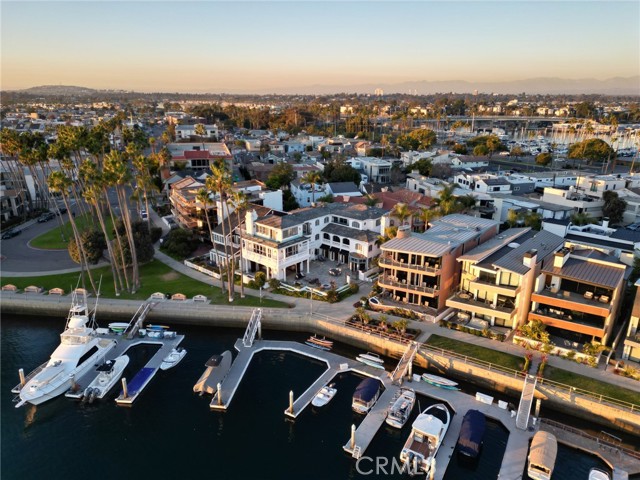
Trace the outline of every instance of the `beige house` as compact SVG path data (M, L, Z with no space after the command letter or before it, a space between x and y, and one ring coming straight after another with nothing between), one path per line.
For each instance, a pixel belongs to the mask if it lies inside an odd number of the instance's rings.
M632 312L624 343L622 359L640 362L640 332L638 329L640 318L640 293L637 287L640 287L640 280L635 282L636 289L636 293Z

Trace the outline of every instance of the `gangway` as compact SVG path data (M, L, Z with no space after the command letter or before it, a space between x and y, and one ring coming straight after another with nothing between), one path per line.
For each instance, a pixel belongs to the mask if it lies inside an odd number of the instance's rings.
M257 332L259 337L261 336L261 327L262 309L257 308L252 310L252 314L245 332L242 342L244 347L249 348L252 346L255 339Z
M144 319L145 319L148 313L156 304L156 302L144 302L138 309L132 318L129 324L125 330L127 332L127 339L131 339L134 338L140 328L142 327Z
M418 342L411 342L408 346L398 364L393 372L390 376L393 384L399 385L401 382L401 380L407 372L408 369L411 375L411 366L412 364L418 349Z
M516 427L523 430L527 430L528 426L531 409L535 394L535 390L537 382L537 376L526 374L522 392L516 419Z

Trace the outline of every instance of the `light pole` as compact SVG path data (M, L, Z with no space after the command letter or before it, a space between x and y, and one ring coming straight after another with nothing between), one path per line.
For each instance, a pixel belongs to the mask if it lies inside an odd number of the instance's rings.
M310 288L309 292L310 294L310 316L312 316L313 312L313 308L312 310L313 305L312 300L313 291L311 287Z

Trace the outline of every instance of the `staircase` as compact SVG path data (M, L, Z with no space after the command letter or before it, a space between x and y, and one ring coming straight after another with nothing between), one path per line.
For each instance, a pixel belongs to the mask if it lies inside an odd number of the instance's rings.
M527 430L528 426L532 403L533 403L537 380L537 376L526 374L521 397L517 413L516 422L516 427L522 430Z
M243 338L243 343L244 347L249 348L252 346L255 339L256 334L260 327L262 314L262 310L257 308L253 310L253 311Z
M148 313L156 304L156 302L146 302L141 305L132 318L126 330L124 331L128 331L127 335L127 339L131 339L135 337L139 329L142 327L144 319L145 319Z
M399 385L402 378L406 373L410 365L412 364L418 349L418 342L411 342L408 346L398 364L395 369L391 375L392 383Z
M361 447L357 445L356 445L352 453L352 458L359 459L361 456Z

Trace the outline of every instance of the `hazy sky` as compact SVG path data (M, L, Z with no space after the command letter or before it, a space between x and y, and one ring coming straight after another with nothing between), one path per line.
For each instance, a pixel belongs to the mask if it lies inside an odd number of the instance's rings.
M557 1L553 2L503 1L448 2L422 1L334 1L190 2L2 1L0 5L1 21L1 80L3 90L50 84L57 84L145 91L245 91L313 85L346 85L428 80L494 81L546 77L607 79L640 75L640 3L636 1Z

